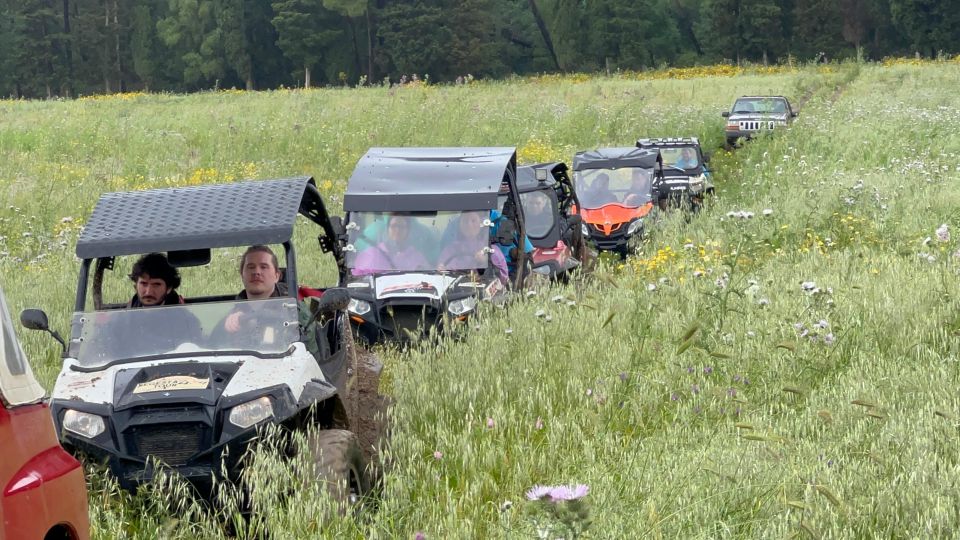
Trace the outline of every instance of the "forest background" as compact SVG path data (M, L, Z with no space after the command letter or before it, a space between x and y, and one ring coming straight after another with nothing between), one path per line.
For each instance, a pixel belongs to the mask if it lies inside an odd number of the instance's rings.
M545 72L587 72L646 69L725 62L784 63L809 61L818 57L876 59L894 55L934 57L960 52L960 0L273 0L0 0L0 96L45 98L146 90L184 92L215 88L262 89L324 85L365 85L411 78L448 82Z

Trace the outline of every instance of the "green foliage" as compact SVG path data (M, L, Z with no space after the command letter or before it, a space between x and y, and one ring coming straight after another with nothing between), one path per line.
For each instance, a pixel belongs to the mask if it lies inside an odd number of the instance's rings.
M0 101L0 280L13 310L41 306L61 333L69 328L78 265L72 253L78 233L101 192L312 173L334 212L357 159L372 145L517 145L521 155L569 161L575 151L604 144L628 144L642 133L699 135L710 153L718 194L698 216L668 215L650 219L651 237L637 258L602 263L595 274L563 287L544 287L502 309L484 309L458 341L448 340L407 351L379 350L387 365L385 390L394 398L389 466L377 504L360 517L323 514L324 497L297 484L303 469L265 450L253 470L260 512L247 522L232 507L221 517L195 502L175 479L134 496L123 494L98 470L89 476L93 538L219 538L246 537L345 538L514 538L535 536L524 494L536 484L588 484L589 538L781 538L814 534L825 538L950 537L960 526L953 502L960 477L956 448L960 369L960 264L958 260L960 127L953 87L960 65L946 62L926 65L833 65L774 75L652 80L623 77L552 77L448 86L120 96L60 102ZM739 94L784 93L804 105L791 129L753 140L732 153L722 149L722 110ZM47 335L16 329L39 378L50 389L62 364L58 347ZM219 268L185 269L183 293L189 296L232 289L239 282L230 258ZM305 283L331 285L336 275L317 248L297 252ZM736 210L753 210L752 220L727 216ZM954 238L941 240L934 231L943 223ZM282 497L294 485L298 498Z
M843 33L843 21L840 6L835 0L795 0L793 16L792 48L791 52L801 59L813 59L820 52L825 52L832 58L839 55L841 48L841 40Z
M335 20L335 14L323 7L323 0L282 0L273 2L275 16L272 21L278 32L278 45L285 55L298 69L297 73L305 73L316 68L324 58L328 48L335 43L344 41L344 34L342 30L331 25L331 21Z
M952 51L960 38L960 10L955 2L943 2L935 0L890 0L890 11L893 21L901 27L913 46L922 51L927 52L934 58L940 51Z

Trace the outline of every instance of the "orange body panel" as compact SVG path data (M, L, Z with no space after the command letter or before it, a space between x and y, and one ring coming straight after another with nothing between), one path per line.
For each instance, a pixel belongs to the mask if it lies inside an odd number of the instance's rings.
M574 208L572 212L581 214L583 222L594 226L601 230L605 235L609 235L619 229L619 228L637 218L646 216L653 209L653 203L649 202L639 207L630 207L615 203L608 204L598 208L592 209L580 209Z

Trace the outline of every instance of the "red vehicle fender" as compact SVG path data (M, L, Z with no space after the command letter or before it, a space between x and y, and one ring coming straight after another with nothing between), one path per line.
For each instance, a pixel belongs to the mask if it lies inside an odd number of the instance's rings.
M89 524L86 487L81 464L59 445L48 404L40 403L7 409L0 405L0 477L5 481L0 499L0 516L2 520L0 539L43 538L53 530L56 538L89 539Z

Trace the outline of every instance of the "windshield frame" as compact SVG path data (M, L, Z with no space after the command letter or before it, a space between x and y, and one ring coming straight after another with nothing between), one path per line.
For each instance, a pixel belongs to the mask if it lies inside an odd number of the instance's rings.
M732 114L776 115L783 114L789 115L791 110L788 101L784 98L771 96L769 97L742 97L737 99L731 108ZM774 103L782 105L783 110L756 110L756 104ZM749 103L754 110L750 111L738 110L737 105L742 104Z
M240 300L184 304L165 306L74 312L71 328L71 336L65 356L76 361L70 368L75 371L96 372L117 365L169 359L220 356L253 356L259 358L282 358L288 356L303 339L299 326L298 303L295 298L285 296L258 300ZM257 310L274 309L277 315L268 319L271 323L223 335L221 328L229 315L236 312L245 313ZM261 328L265 339L269 328L270 338L276 341L276 345L253 348L246 346L210 346L211 342L222 341L227 338L235 342L255 334ZM199 325L194 329L200 332L195 342L174 335L186 325ZM131 327L147 328L148 332L140 332L137 343L131 346L123 344L134 340L126 335ZM142 354L127 354L140 348L155 349ZM100 331L104 332L104 341L94 348ZM107 360L97 361L88 356L100 353ZM175 351L185 344L195 345L189 350ZM124 354L106 352L109 348L120 349ZM154 339L154 346L144 345L144 339L148 343ZM175 320L177 324L158 324ZM134 325L143 322L153 323L148 325ZM118 336L122 339L110 340Z
M434 273L467 272L485 270L491 266L490 257L493 241L491 234L493 224L488 210L441 210L424 212L356 211L348 213L347 217L344 267L349 280L367 276L412 273L430 274ZM486 231L483 235L478 231L475 238L463 238L460 225L467 214L478 221L477 226ZM405 223L406 232L392 233L390 229L395 224ZM484 253L482 263L469 256L479 256ZM395 257L406 257L407 261L399 262ZM403 234L402 239L392 238L395 234ZM403 248L401 252L393 251L395 247Z
M573 182L582 209L593 210L610 205L615 205L627 208L640 208L654 201L654 188L659 176L656 169L652 169L640 167L621 167L617 168L594 168L575 171ZM593 183L589 187L585 185L586 177L595 177L603 173L607 174L610 179L610 173L616 173L616 181L624 184L620 186L607 188L608 193L618 200L597 204L591 195ZM632 177L635 171L643 171L646 176L647 187L642 196L642 202L635 205L624 203L632 194L628 192L632 189ZM623 192L622 197L616 195L617 192ZM625 176L622 171L629 171Z
M702 169L705 164L700 146L695 144L678 144L676 145L650 146L652 148L657 148L660 152L663 159L663 165L664 169L672 169L688 171L698 171ZM683 149L692 149L697 160L697 164L692 167L687 168L677 167L674 163L668 163L664 150L679 150L682 155Z

